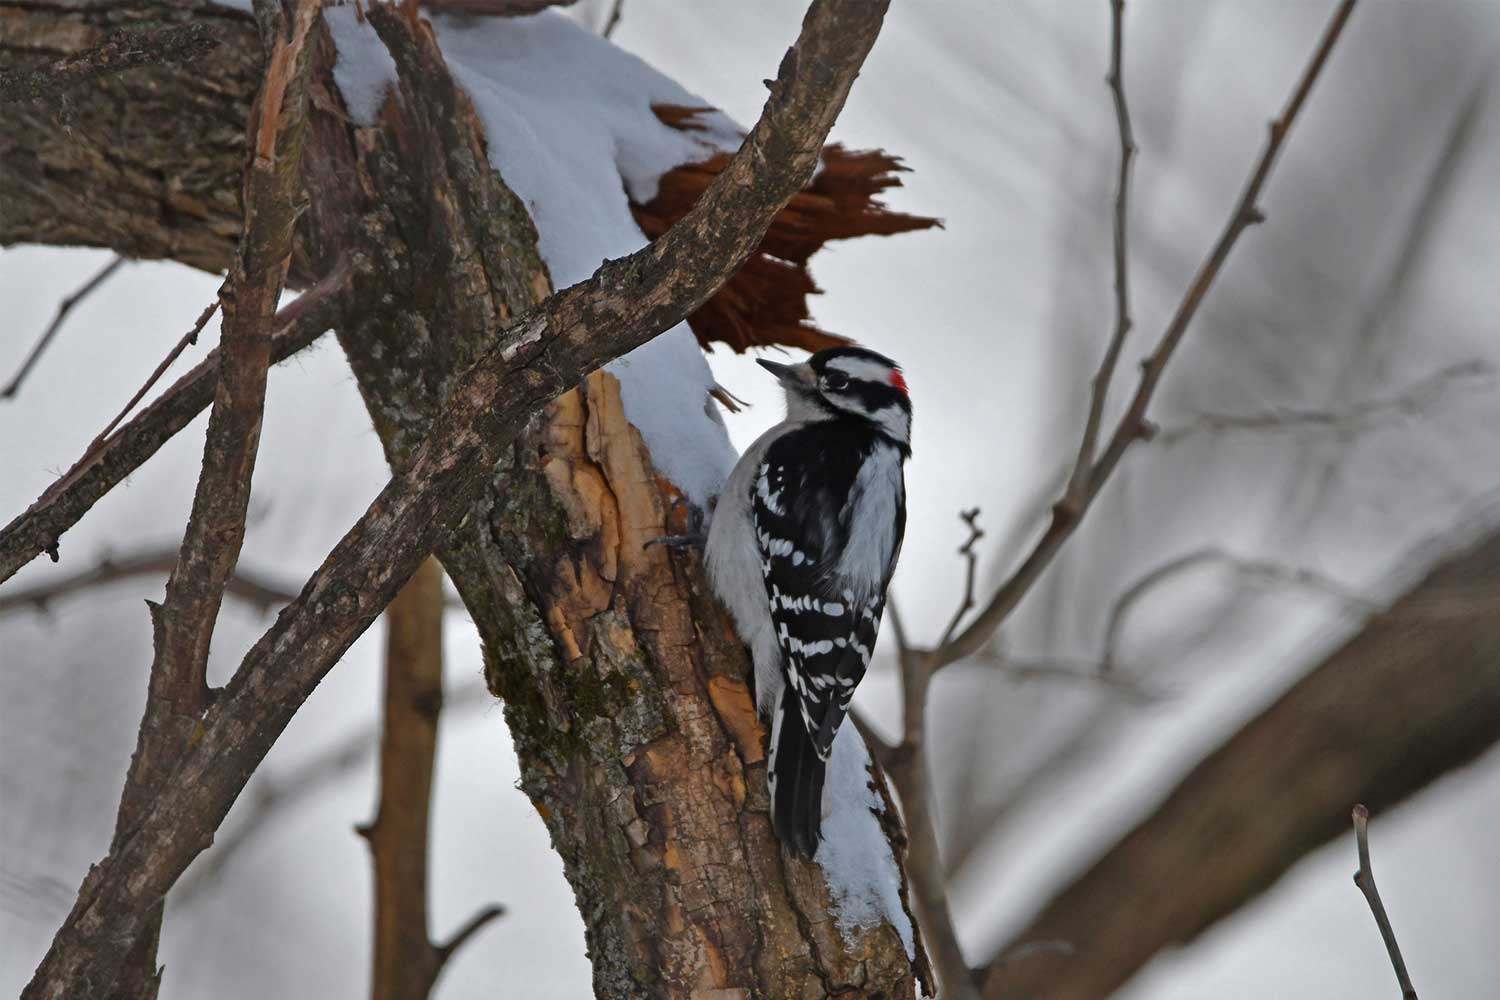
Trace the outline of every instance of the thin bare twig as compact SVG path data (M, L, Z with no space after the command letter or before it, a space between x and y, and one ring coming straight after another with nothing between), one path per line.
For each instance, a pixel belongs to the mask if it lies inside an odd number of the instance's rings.
M446 941L434 947L441 967L456 951L476 933L493 920L505 915L506 911L504 907L498 904L490 904L480 909Z
M1128 260L1128 204L1131 169L1137 149L1134 138L1123 79L1123 24L1124 0L1111 0L1111 60L1106 82L1112 96L1116 119L1120 151L1113 219L1113 251L1116 318L1114 330L1101 363L1092 380L1090 405L1078 454L1062 503L1082 507L1094 461L1107 396L1125 340L1133 325L1130 306Z
M613 0L610 15L601 31L601 38L610 39L621 21L623 12L624 0Z
M1341 411L1284 407L1248 414L1202 413L1186 424L1161 430L1154 440L1162 446L1169 447L1194 436L1234 431L1289 431L1312 427L1321 427L1351 432L1359 430L1389 416L1406 417L1418 415L1435 404L1459 382L1491 382L1495 373L1493 366L1479 358L1447 367L1414 382L1393 395L1360 401Z
M1354 882L1364 895L1377 924L1386 948L1404 1000L1418 1000L1418 995L1413 986L1401 953L1394 931L1377 888L1371 863L1368 839L1369 810L1362 804L1357 804L1352 810L1352 818L1356 836L1359 868L1353 877Z
M217 298L200 313L190 329L174 346L122 409L92 441L77 464L81 466L87 463L102 449L107 438L150 390L187 347L196 344L199 335L209 320L220 307L221 301Z
M0 584L44 551L57 561L59 538L101 498L149 459L164 443L190 423L212 400L217 382L221 351L215 349L132 419L107 437L100 448L90 449L61 476L29 508L0 530ZM276 314L271 347L273 362L280 362L308 346L340 318L355 319L365 304L349 296L350 269L342 262L325 278Z
M1355 0L1341 1L1281 115L1270 124L1267 142L1223 230L1187 290L1169 324L1142 365L1138 388L1102 454L1094 463L1080 490L1069 489L1053 509L1051 523L1032 549L970 624L952 641L933 651L935 669L977 652L1035 584L1101 491L1131 445L1153 434L1145 415L1167 364L1244 230L1265 220L1258 200L1287 136L1353 10Z
M178 556L177 548L143 549L120 556L105 553L93 567L28 587L0 594L0 615L28 608L43 613L49 612L55 603L91 589L138 577L166 577L175 567ZM267 574L237 565L228 579L224 594L241 600L263 614L291 602L298 595L295 585L277 580ZM464 605L456 595L449 593L444 595L444 607L450 610L464 609Z
M965 560L965 578L963 594L959 605L942 634L939 646L945 645L952 637L964 617L976 604L974 593L978 558L974 548L977 542L984 537L984 531L977 526L977 518L981 510L977 507L960 512L959 516L969 528L969 535L958 551Z
M125 257L117 255L75 291L61 300L54 318L36 342L9 383L0 392L0 398L9 399L16 396L24 380L60 330L70 312L84 299L99 287L125 263Z
M1148 686L1141 681L1118 670L1109 670L1101 663L1050 658L1043 659L1019 658L999 652L982 652L964 661L986 666L1019 683L1041 681L1100 687L1136 704L1151 704L1167 700L1169 693Z

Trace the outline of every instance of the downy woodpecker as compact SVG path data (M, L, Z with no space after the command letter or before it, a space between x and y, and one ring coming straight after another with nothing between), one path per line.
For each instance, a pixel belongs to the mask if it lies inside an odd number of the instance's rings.
M904 461L910 456L911 405L902 372L892 360L863 348L841 347L825 350L796 366L759 361L786 389L787 415L744 452L725 484L712 519L705 554L709 578L753 656L758 706L772 721L767 769L773 822L778 837L796 853L811 859L820 843L825 770L837 730L845 718L854 690L868 667L905 527Z

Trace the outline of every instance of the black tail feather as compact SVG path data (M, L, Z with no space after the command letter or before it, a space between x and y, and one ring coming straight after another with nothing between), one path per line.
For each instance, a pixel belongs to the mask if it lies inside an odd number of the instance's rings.
M770 763L773 825L778 838L799 856L809 859L815 854L821 838L822 802L826 764L818 755L804 725L795 692L788 686L778 707L773 732L775 743Z

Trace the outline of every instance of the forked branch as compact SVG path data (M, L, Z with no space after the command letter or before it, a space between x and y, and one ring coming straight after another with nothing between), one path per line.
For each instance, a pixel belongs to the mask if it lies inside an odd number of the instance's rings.
M972 533L960 552L967 562L962 600L938 644L931 649L913 649L892 607L902 675L903 739L897 747L883 743L868 725L860 724L876 755L886 763L905 810L910 841L909 875L924 927L924 935L945 996L965 1000L978 995L975 979L964 962L952 924L932 810L926 757L925 715L931 679L943 666L983 652L999 627L1039 579L1101 491L1130 445L1151 433L1145 415L1163 371L1244 228L1263 220L1257 201L1288 132L1351 13L1355 0L1342 1L1281 116L1271 124L1269 139L1223 231L1190 286L1171 321L1142 367L1138 389L1100 456L1096 454L1104 406L1123 345L1131 327L1127 236L1129 180L1135 145L1123 80L1123 1L1111 0L1111 61L1107 82L1113 97L1120 150L1114 213L1115 316L1114 331L1093 381L1082 441L1062 496L1053 507L1051 524L1024 560L962 631L956 631L973 604L975 511L962 514Z
M1083 476L1073 476L1065 493L1053 509L1051 523L1022 562L998 588L971 623L952 640L930 651L936 669L977 652L1041 577L1110 478L1126 451L1137 441L1152 436L1146 413L1166 366L1185 335L1190 324L1244 230L1265 220L1258 201L1288 134L1352 12L1356 0L1341 0L1281 115L1270 124L1267 141L1224 228L1196 274L1163 334L1143 363L1137 389L1103 451ZM1115 363L1109 351L1099 372L1107 374ZM1097 375L1095 399L1090 408L1102 404ZM1128 141L1128 130L1121 133Z

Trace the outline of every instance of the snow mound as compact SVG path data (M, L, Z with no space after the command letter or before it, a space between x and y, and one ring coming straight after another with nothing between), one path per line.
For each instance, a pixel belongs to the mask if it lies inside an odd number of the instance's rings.
M898 931L909 959L915 959L914 932L901 898L901 875L877 816L887 808L872 784L869 753L858 731L848 723L837 731L826 775L826 803L828 814L823 821L823 838L815 859L823 868L836 910L838 925L846 936L856 929L870 929L887 922Z
M487 135L489 160L528 209L539 231L539 248L557 288L587 279L605 259L626 256L648 243L630 212L629 200L645 203L655 196L660 177L674 167L738 147L742 131L721 112L704 112L694 118L700 128L687 132L664 125L651 109L654 103L703 108L707 103L639 60L558 13L521 18L430 17L436 36L456 80L469 95ZM736 459L720 414L707 401L714 377L687 324L680 324L605 368L620 381L625 415L640 430L658 470L701 508L715 495ZM324 10L339 55L333 74L352 118L361 125L371 124L388 87L395 85L395 66L370 25L359 22L351 6Z

